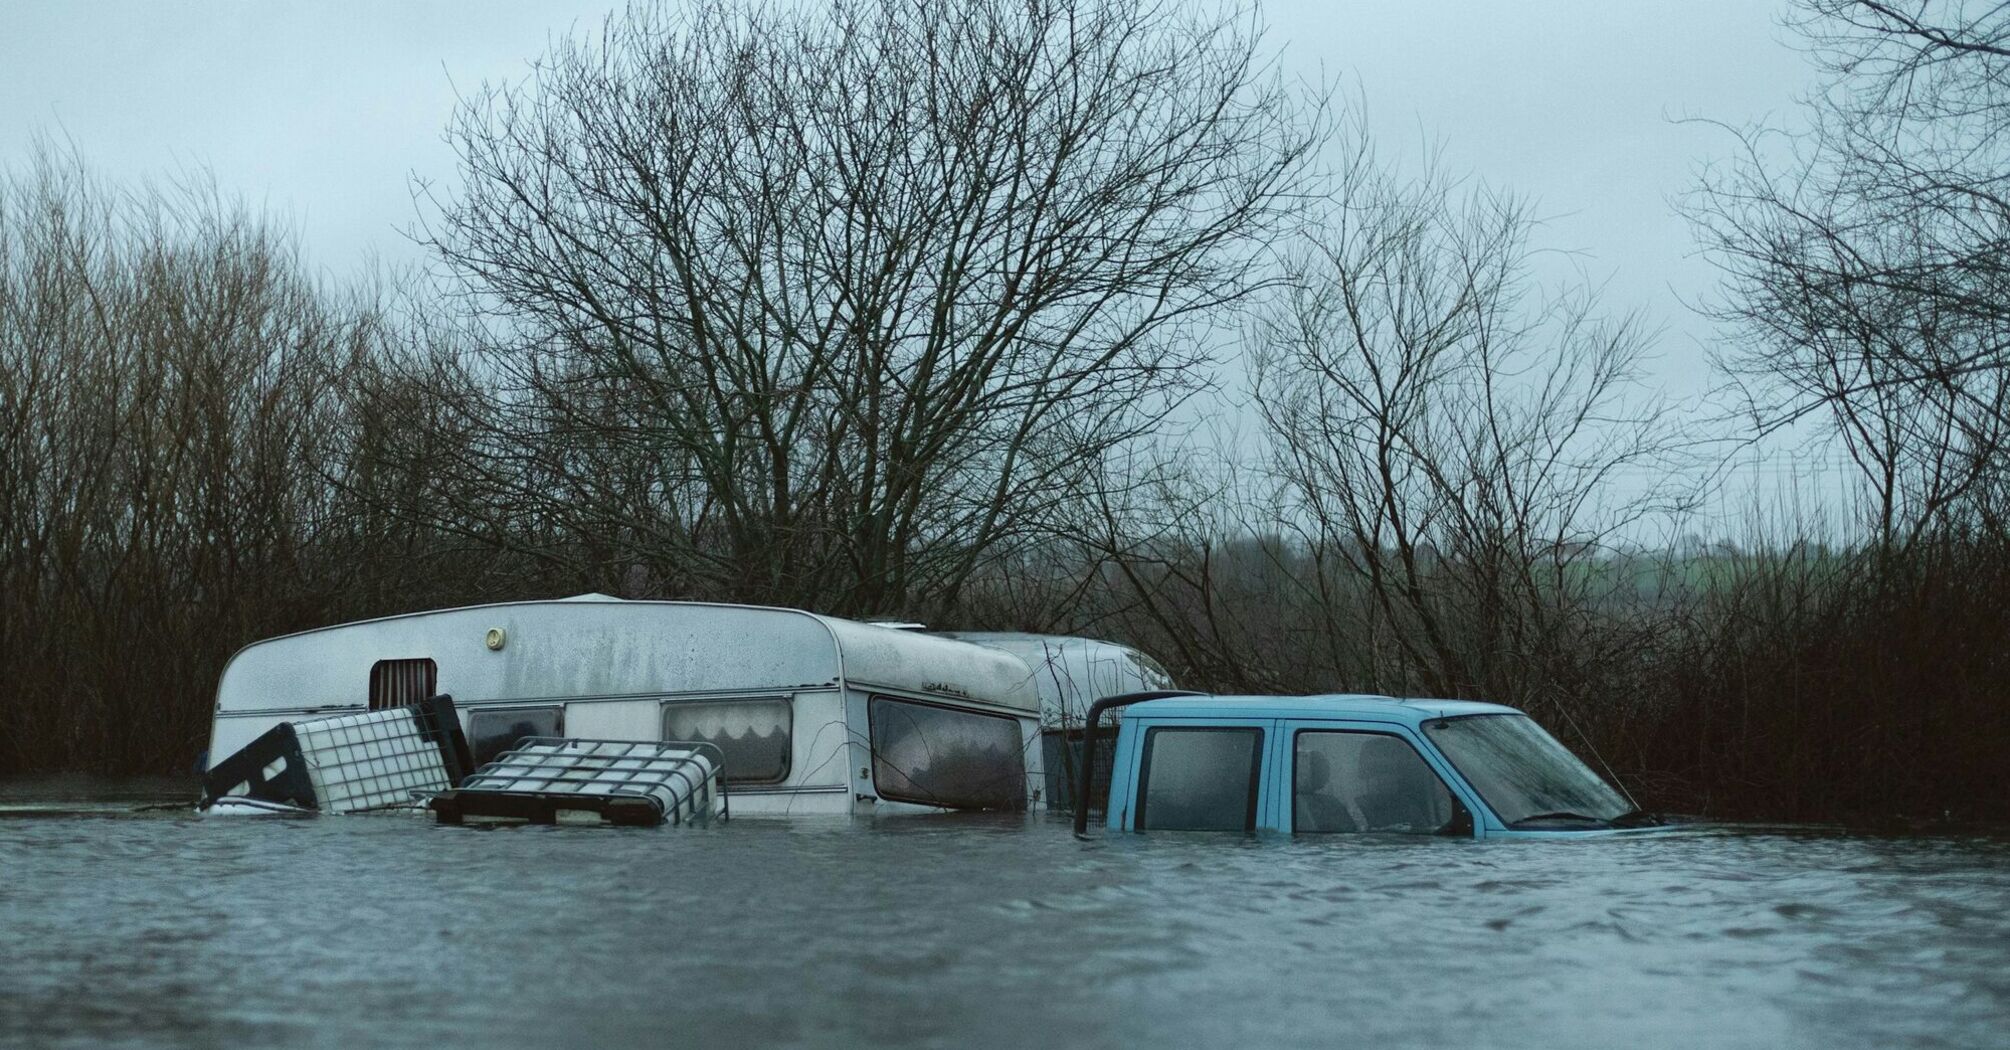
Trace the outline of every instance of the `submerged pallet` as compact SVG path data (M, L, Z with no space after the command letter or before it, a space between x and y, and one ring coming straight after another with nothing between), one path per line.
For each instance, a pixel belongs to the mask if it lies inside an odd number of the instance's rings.
M729 815L720 775L720 751L715 745L704 743L527 738L464 780L459 787L435 796L429 804L442 823L458 824L472 818L554 823L571 814L594 816L615 825L677 824Z
M439 695L406 707L279 724L210 769L204 778L201 808L208 809L225 800L339 814L409 806L424 796L455 787L473 765L451 696Z

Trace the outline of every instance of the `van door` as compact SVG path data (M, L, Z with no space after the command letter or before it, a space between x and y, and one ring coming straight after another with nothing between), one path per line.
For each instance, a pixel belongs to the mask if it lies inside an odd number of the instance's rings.
M1371 833L1475 836L1474 803L1453 786L1457 781L1438 768L1406 727L1397 724L1316 720L1284 721L1278 754L1283 764L1278 777L1280 827L1295 834Z
M1135 787L1120 825L1130 831L1233 831L1246 833L1275 826L1273 793L1266 785L1266 771L1273 766L1278 723L1271 719L1208 719L1204 721L1154 720L1141 724L1142 735L1134 778Z

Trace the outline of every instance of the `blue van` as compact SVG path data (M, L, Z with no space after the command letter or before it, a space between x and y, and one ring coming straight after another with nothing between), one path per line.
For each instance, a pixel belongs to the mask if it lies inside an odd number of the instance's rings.
M1645 813L1532 720L1514 708L1485 703L1350 694L1290 697L1146 693L1100 699L1090 710L1077 798L1087 798L1099 717L1111 707L1124 707L1111 768L1106 823L1111 830L1425 834L1486 839L1579 836L1663 827L1661 820ZM1077 807L1076 830L1086 830L1087 808Z

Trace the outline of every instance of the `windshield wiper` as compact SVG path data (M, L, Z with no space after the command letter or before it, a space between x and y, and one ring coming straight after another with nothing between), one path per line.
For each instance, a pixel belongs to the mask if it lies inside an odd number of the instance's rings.
M1658 815L1636 808L1611 818L1608 822L1612 827L1623 827L1630 828L1635 827L1658 826L1665 823Z
M1511 827L1520 828L1539 822L1560 821L1577 821L1612 826L1612 822L1602 818L1572 811L1555 811L1532 815L1512 822Z

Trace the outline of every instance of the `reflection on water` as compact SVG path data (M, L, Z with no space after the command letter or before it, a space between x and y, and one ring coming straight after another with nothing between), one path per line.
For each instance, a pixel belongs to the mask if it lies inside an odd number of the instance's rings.
M1078 1046L2003 1047L2010 1016L2010 843L1988 839L1882 839L1802 832L1692 832L1653 838L1494 844L1338 837L1301 843L1186 834L1073 841L1059 817L949 817L825 823L744 821L706 829L440 828L410 817L204 821L170 813L129 814L147 790L48 798L48 786L0 791L0 1045L695 1045Z

